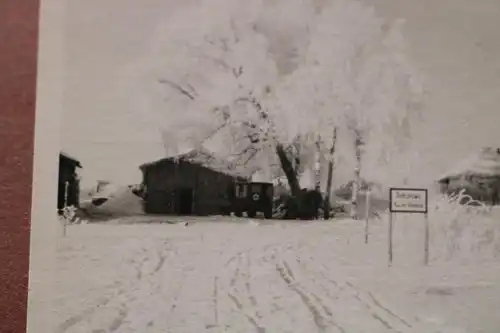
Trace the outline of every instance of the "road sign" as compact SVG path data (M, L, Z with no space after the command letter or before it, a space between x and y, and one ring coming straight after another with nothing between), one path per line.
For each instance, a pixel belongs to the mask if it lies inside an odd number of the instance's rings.
M409 188L390 188L389 195L390 206L389 219L388 256L389 254L389 266L392 265L393 255L393 213L415 213L424 214L425 220L424 251L424 264L427 265L429 260L429 231L428 208L428 193L427 189Z
M419 213L426 214L428 210L428 196L427 189L394 188L390 188L390 213Z

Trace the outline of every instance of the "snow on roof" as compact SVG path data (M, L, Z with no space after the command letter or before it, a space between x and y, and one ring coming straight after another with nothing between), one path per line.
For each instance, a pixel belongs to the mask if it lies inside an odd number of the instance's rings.
M254 171L246 167L231 163L221 158L217 157L211 152L204 148L200 148L196 149L192 149L185 153L172 156L148 163L142 164L139 168L142 170L151 166L158 165L168 161L183 161L204 166L205 167L214 171L237 177L242 177L246 178L251 177Z
M486 147L475 153L459 163L451 170L443 174L437 181L442 181L446 179L458 177L465 175L499 176L500 176L500 148Z
M82 168L81 162L76 158L69 154L63 151L60 151L60 156L61 156L67 159L75 162L77 166L78 167Z

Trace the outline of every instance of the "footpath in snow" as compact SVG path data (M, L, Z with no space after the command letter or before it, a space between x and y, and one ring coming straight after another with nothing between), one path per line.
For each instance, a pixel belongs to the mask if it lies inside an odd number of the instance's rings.
M112 221L108 223L69 226L58 247L57 298L58 333L130 333L257 332L261 333L306 332L376 333L380 332L451 333L500 333L500 264L493 245L481 248L475 245L475 257L461 256L456 241L453 246L436 236L432 239L430 267L423 267L423 226L417 221L395 221L394 246L394 265L389 268L387 264L387 226L384 220L371 221L369 244L364 244L364 221L269 222L219 218L191 219L189 225L164 223L168 219L139 217Z

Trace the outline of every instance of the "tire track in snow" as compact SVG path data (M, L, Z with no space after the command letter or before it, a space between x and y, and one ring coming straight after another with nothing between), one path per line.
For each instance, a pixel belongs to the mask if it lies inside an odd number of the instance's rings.
M169 259L176 258L172 256L177 253L171 239L168 238L159 245L154 252L156 256L156 262L148 272L144 274L142 281L136 281L143 286L146 286L151 291L149 293L145 293L143 288L139 288L134 291L137 295L134 300L137 301L142 301L146 298L150 303L155 299L168 299L173 301L167 312L156 313L151 313L148 321L141 315L141 333L145 330L150 331L157 322L159 317L163 320L171 317L176 308L178 299L183 287L184 272L182 272L182 276L177 279L180 285L174 286L170 284L168 290L168 297L165 295L163 287L165 281L161 279L159 275L162 271ZM175 291L173 295L169 294L171 290ZM137 302L135 305L137 309ZM140 303L139 304L139 308L141 308Z
M58 326L57 331L58 333L62 333L66 332L75 326L83 322L89 322L92 320L92 316L96 313L97 310L105 308L109 308L109 305L114 301L125 294L125 290L124 286L122 286L117 288L116 292L112 296L102 299L101 301L78 314L71 317Z
M259 333L266 333L267 331L258 321L262 319L262 317L258 311L256 298L252 291L252 288L250 282L250 268L251 262L250 255L250 251L243 251L234 256L238 258L233 258L228 262L234 262L236 259L236 268L230 280L229 285L232 290L227 293L227 295L240 314L244 316L250 325ZM243 283L247 298L253 310L253 311L247 309L244 305L243 299L244 297L241 292L237 287L238 281ZM242 256L246 256L246 274L242 273Z
M224 263L223 267L226 268L236 260L240 260L241 259L241 255L245 253L247 251L240 251L232 256Z
M150 272L145 274L145 267L150 260L147 248L142 248L141 252L142 258L133 259L132 262L135 263L134 268L137 273L135 279L131 279L127 285L128 288L122 287L117 297L112 300L118 303L115 308L119 312L110 318L111 323L105 331L111 333L117 332L121 328L129 314L130 313L129 304L133 303L137 298L135 294L136 289L131 288L138 284L144 277L154 274ZM109 304L107 308L110 308Z
M369 292L365 292L358 288L348 281L344 282L342 285L337 281L333 279L325 272L330 272L324 264L318 265L319 270L312 270L301 260L301 265L312 275L317 275L321 277L323 281L330 283L335 287L331 289L336 290L336 295L334 296L337 301L341 301L343 298L341 294L343 294L349 298L354 300L363 307L370 317L375 320L386 329L398 333L402 333L412 329L413 327L409 322L384 305ZM330 289L319 283L320 288L325 292ZM314 258L311 257L310 260L314 262ZM332 298L331 293L329 298Z
M92 320L92 316L96 313L97 310L107 307L126 292L126 286L134 281L142 278L141 269L147 261L145 256L148 249L142 248L136 252L129 262L133 265L133 267L135 274L129 281L117 280L108 285L110 287L104 287L110 291L112 295L102 298L93 305L88 307L84 310L77 314L72 316L59 325L56 330L59 333L65 333L75 326L83 322L87 322ZM139 256L139 259L136 257Z
M348 280L345 284L351 288L350 292L355 299L361 304L365 307L372 317L388 329L397 333L401 333L408 328L412 328L409 324L398 316L393 316L394 312L390 311L381 311L385 314L380 313L380 309L385 309L387 308L378 307L373 305L368 301L362 298L362 292L351 283ZM403 323L406 328L398 329L399 323ZM386 315L389 314L389 316Z
M143 258L140 260L136 260L137 263L135 269L140 273L136 275L136 280L131 282L129 287L127 290L122 292L124 299L118 304L118 312L112 320L108 330L111 333L117 332L119 328L123 325L130 312L129 304L131 304L138 299L137 292L141 290L129 288L136 284L145 284L151 286L155 285L143 282L144 279L153 277L154 275L158 273L163 266L166 260L169 247L168 239L161 243L161 245L155 248L155 252L157 262L152 270L147 271L146 266L151 260L147 249L143 247L142 252Z
M236 268L233 274L232 275L230 282L230 287L234 289L238 278L240 274L241 258L241 257L243 254L244 253L239 253L236 257L235 255L236 264Z
M377 299L374 296L371 292L364 292L359 288L353 285L353 284L347 280L346 285L350 286L354 292L355 297L367 306L370 310L378 312L377 310L381 310L381 312L385 313L390 319L391 323L393 320L402 324L408 328L412 328L412 325L407 321L385 306ZM361 298L361 294L367 294L370 300L370 301ZM380 321L383 318L378 317ZM391 328L395 330L392 326Z
M110 316L106 321L110 322L108 328L96 328L91 332L118 332L125 321L130 312L129 305L138 299L137 293L139 290L135 288L138 284L147 284L144 280L152 277L158 273L163 267L167 259L170 252L170 245L168 240L162 243L156 250L153 255L157 261L151 270L147 269L148 264L152 264L151 258L152 256L151 250L144 248L140 249L130 260L134 273L128 280L116 281L111 285L114 286L113 295L103 299L96 304L88 308L79 314L71 317L61 324L58 328L58 333L63 333L67 332L73 327L83 322L87 322L90 326L94 320L94 316L99 308L108 311L115 308L117 312L114 316Z
M126 305L123 306L123 307L119 309L119 313L118 314L113 320L109 327L108 332L113 333L115 332L123 325L124 321L128 315L129 311Z
M242 304L238 298L231 293L228 293L228 296L242 315L246 318L251 325L255 328L258 333L266 333L266 329L258 324L255 318L252 317L252 316L245 312L245 310Z
M386 329L398 333L402 333L412 329L413 327L409 322L384 305L369 292L365 292L354 286L351 282L347 281L342 284L329 276L331 275L324 272L330 272L324 264L313 265L320 269L311 269L304 261L297 258L296 261L308 272L310 276L319 276L321 280L332 285L334 288L329 288L320 283L315 283L332 301L346 303L347 300L355 301L364 308L368 315L376 321ZM308 262L316 262L312 256L308 258ZM328 308L324 309L325 312L331 312ZM335 293L332 295L332 290ZM345 296L348 298L344 300Z
M218 277L215 277L214 280L214 289L213 293L214 309L214 317L215 325L218 325L219 320L218 317Z
M287 250L292 248L291 242L287 241L286 243L280 242L265 242L260 245L251 247L238 252L227 260L223 265L225 276L224 280L228 281L229 292L227 292L227 296L234 307L232 311L235 311L240 315L258 332L267 332L268 328L263 323L264 319L264 314L269 315L267 312L262 312L262 308L259 302L252 283L253 277L253 267L255 267L256 262L269 263L271 268L273 265L271 262L269 253L277 252L277 248L284 249L284 244L288 244ZM221 318L219 318L219 325L223 325ZM231 329L229 325L224 325L226 329ZM219 281L223 278L218 275ZM287 312L278 307L279 310ZM219 292L221 285L219 283ZM229 268L230 264L233 267ZM272 303L271 306L276 304Z
M406 326L410 328L413 326L410 324L404 319L396 314L395 313L384 306L377 300L371 292L368 292L368 294L374 303L376 305L388 313L392 316L396 318L400 321Z
M61 333L67 332L71 328L76 325L85 320L89 317L98 309L105 306L110 302L112 298L116 297L119 295L114 295L109 298L105 298L97 302L97 304L87 308L76 315L74 315L67 319L57 327L56 332Z
M250 284L251 278L251 264L252 266L250 255L249 253L246 257L246 263L245 284L245 289L249 299L251 306L255 308L257 318L261 318L263 317L259 314L258 307L258 303L256 297L253 292L251 282Z
M125 286L129 284L131 280L125 281L116 280L110 284L108 288L112 295L102 298L93 305L88 307L79 313L70 317L56 327L57 333L65 333L75 326L83 322L91 321L92 317L96 312L96 311L105 307L109 307L110 304L124 294L126 289ZM138 265L144 264L144 256L142 259L138 259L134 256L139 256L144 255L147 251L143 248L137 252L130 261L134 265L135 279L142 277L138 273Z
M140 252L140 253L143 257L142 258L138 263L137 260L132 259L131 262L134 266L134 268L136 272L136 279L139 280L142 278L143 272L143 268L147 263L149 260L148 256L147 255L147 250L146 248L142 248Z
M214 324L205 325L207 329L215 328L219 326L219 303L218 305L219 290L218 283L219 279L218 275L213 278L213 286L212 299L214 315Z
M156 266L151 274L155 274L159 272L163 267L168 256L171 252L171 248L170 243L167 239L161 248L162 249L157 250L157 254L159 259Z
M333 313L323 304L318 296L312 293L308 292L295 281L294 275L292 270L286 261L281 262L283 263L276 263L276 270L281 278L287 285L289 289L296 293L300 298L302 302L311 314L318 333L328 332L329 324L336 328L338 332L344 333L346 332L344 328L333 320ZM318 303L325 314L322 314L320 309L313 302L312 297Z

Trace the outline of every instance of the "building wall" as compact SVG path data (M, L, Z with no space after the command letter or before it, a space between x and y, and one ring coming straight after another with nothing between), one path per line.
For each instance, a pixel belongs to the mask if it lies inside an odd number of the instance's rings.
M180 203L177 194L181 189L189 189L193 190L193 214L198 215L208 215L220 213L221 206L225 203L228 189L233 184L234 178L230 176L217 172L199 165L182 162L177 163L166 161L161 164L150 166L143 170L143 182L146 187L145 202L144 212L154 214L177 214Z
M481 201L487 204L496 205L500 205L500 177L466 176L468 177L459 177L447 180L449 182L441 182L441 192L449 194L456 193L465 188L465 194L469 195L475 200Z
M64 206L65 196L65 183L68 182L69 183L67 195L67 206L72 206L79 207L79 182L76 173L76 166L74 162L69 161L65 159L60 159L59 166L58 194L58 201L57 208L61 210Z

